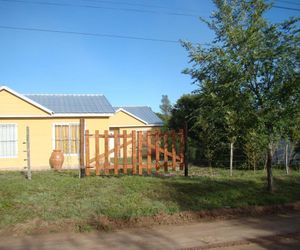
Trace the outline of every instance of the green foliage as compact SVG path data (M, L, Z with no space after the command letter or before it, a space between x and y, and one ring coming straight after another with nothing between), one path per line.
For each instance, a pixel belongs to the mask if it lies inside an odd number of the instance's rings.
M252 154L262 146L267 150L268 146L275 143L281 138L295 138L295 129L299 126L300 112L300 31L297 27L300 18L292 18L282 23L274 24L267 21L263 16L271 6L262 0L214 0L217 11L213 13L210 20L203 20L215 34L215 38L211 46L205 47L187 42L181 42L187 50L192 67L184 70L194 81L198 86L199 106L195 109L198 115L195 124L199 133L205 137L209 154L206 157L212 157L219 141L224 140L234 142L239 139L247 144L249 152L248 156Z
M266 149L268 142L267 138L259 134L254 130L254 129L246 131L248 132L244 138L245 140L243 147L245 153L247 157L247 163L250 168L251 165L255 171L257 167L258 166L263 166L265 161L266 155Z

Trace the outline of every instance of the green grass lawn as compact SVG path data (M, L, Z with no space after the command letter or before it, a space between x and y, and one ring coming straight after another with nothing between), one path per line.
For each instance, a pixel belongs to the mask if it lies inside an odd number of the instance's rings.
M66 220L85 222L96 216L107 216L113 218L129 218L141 216L149 216L164 213L170 214L183 211L197 211L205 209L228 207L242 207L252 205L260 205L281 204L300 200L300 174L296 171L287 176L280 170L274 170L276 192L272 194L266 193L266 180L264 171L259 171L254 174L252 171L234 171L234 176L230 178L227 171L215 168L211 177L208 169L193 167L190 171L191 176L187 178L182 176L164 177L142 177L138 176L100 177L93 176L79 179L77 171L49 172L33 172L33 177L31 181L26 180L22 174L17 172L0 172L0 230L1 230L36 219L48 222L58 222Z

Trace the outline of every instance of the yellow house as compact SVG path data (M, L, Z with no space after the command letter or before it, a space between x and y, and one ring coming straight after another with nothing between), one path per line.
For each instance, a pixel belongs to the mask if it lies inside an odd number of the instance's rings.
M143 131L162 126L162 122L149 107L124 107L114 108L103 95L93 94L89 95L59 94L60 95L46 94L22 95L9 88L4 86L0 87L0 170L23 170L26 165L26 144L26 127L30 128L31 166L33 170L50 169L49 162L49 158L53 149L61 149L64 153L65 157L64 168L77 168L80 164L80 156L79 152L80 142L80 126L93 132L97 130L101 131L108 130L112 133L115 129L121 132L125 129L129 131L134 130Z

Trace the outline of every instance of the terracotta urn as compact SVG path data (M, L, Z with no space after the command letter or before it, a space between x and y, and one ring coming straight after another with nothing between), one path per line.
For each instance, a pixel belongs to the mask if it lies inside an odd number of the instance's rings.
M60 150L56 150L55 148L52 153L50 158L49 161L51 168L53 168L55 170L60 170L62 167L64 160L64 155L62 151Z

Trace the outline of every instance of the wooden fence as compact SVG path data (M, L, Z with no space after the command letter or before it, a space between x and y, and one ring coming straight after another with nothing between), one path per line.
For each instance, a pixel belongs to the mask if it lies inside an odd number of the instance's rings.
M97 129L94 134L91 134L89 130L85 130L85 173L88 177L91 173L91 170L95 170L95 174L98 175L102 174L109 175L111 171L115 176L120 173L127 174L129 173L142 175L146 172L149 176L154 171L158 171L162 168L167 172L170 168L173 170L184 170L185 158L185 134L182 129L178 132L172 131L162 132L158 130L145 132L132 130L130 134L125 129L121 134L116 129L112 135L106 129L102 135ZM113 148L109 148L110 144L110 140L113 140Z

